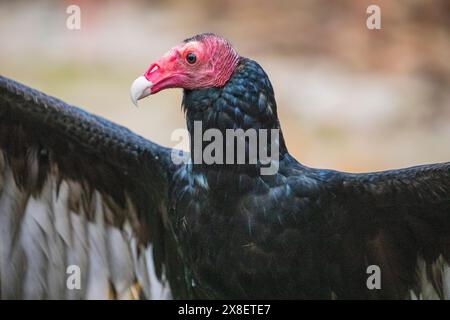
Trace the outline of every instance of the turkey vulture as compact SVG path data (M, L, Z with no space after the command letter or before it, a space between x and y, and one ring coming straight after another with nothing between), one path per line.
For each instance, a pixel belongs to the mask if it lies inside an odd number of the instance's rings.
M195 151L189 155L191 162L173 162L173 151L141 138L125 128L1 76L0 84L0 298L218 298L371 299L450 298L450 163L427 165L398 170L360 174L310 168L299 163L288 152L281 131L275 139L265 139L268 147L276 147L277 171L273 174L261 174L265 163L258 152L255 162L241 163L219 161L211 164L195 161ZM131 93L133 102L167 88L184 88L183 105L193 148L195 123L201 122L201 135L214 128L225 135L229 129L280 130L273 89L266 74L258 63L238 55L228 41L214 34L201 34L188 39L170 50L133 83ZM82 285L74 288L69 286L70 266L78 267ZM368 286L369 270L374 266L379 269L381 284L374 287ZM250 139L244 138L244 153L250 159ZM201 148L208 148L207 141L201 141ZM227 150L220 159L236 149Z

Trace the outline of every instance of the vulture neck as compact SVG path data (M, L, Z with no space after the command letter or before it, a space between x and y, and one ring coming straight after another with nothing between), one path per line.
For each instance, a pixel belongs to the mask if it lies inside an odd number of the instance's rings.
M240 58L239 63L225 86L192 90L184 90L183 107L186 113L187 127L190 134L191 156L194 172L212 173L210 171L223 173L225 171L229 175L238 177L243 174L250 176L271 173L274 166L277 166L287 153L286 147L277 115L276 104L271 84L265 72L256 62L246 58Z

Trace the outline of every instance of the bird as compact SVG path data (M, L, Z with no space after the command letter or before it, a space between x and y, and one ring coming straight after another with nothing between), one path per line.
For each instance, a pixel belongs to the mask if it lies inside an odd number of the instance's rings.
M351 173L306 167L289 154L281 129L273 87L264 69L254 60L240 56L228 40L214 33L202 33L182 41L150 66L131 86L131 99L136 105L139 100L169 88L183 89L182 107L191 139L191 153L164 147L143 138L121 126L2 76L0 83L0 298L5 299L123 299L446 299L450 299L450 163L431 164L393 170L367 173ZM231 131L266 132L267 136L258 136L257 152L253 153L251 135L240 138L244 160L239 163L239 149L227 140L218 140L210 154L213 137L225 136ZM214 161L198 158L208 153ZM261 151L273 151L268 160ZM276 170L263 173L269 167Z

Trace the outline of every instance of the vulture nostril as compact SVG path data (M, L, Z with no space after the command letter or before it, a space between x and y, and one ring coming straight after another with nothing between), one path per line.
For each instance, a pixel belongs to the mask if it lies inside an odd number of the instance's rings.
M148 70L145 75L148 75L154 72L159 69L159 65L155 64L153 64L153 66L152 64Z
M149 73L151 73L157 70L159 67L158 65L155 65L150 71Z

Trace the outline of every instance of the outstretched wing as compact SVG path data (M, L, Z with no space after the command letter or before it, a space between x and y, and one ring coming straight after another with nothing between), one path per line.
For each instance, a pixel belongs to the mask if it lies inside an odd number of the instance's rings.
M160 298L183 295L183 272L174 241L165 223L170 151L138 136L124 128L8 79L0 76L0 298L124 298L136 296L148 298Z
M368 174L337 174L334 179L330 191L340 199L339 215L332 218L343 239L341 251L345 261L341 261L340 266L351 279L340 279L346 283L355 283L355 287L347 287L347 293L341 292L341 296L389 298L443 298L450 299L450 162ZM370 276L366 272L366 267L372 265L379 266L381 274L381 289L368 290L366 280Z

